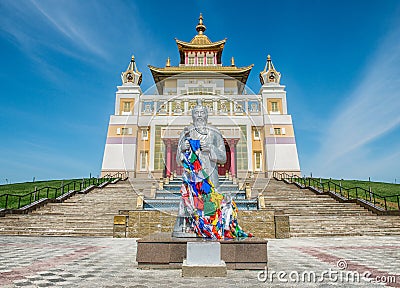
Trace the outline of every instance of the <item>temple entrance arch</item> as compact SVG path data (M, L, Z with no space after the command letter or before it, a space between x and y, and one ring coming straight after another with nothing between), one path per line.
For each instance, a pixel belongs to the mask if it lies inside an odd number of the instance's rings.
M231 152L230 148L226 139L224 139L225 148L226 152L226 160L225 164L218 164L218 175L223 176L225 175L228 170L229 173L231 166Z
M176 162L177 149L178 145L179 137L184 128L181 126L170 126L161 128L161 138L163 142L164 146L164 154L163 158L164 162L163 173L162 173L164 177L170 177L170 175L175 173L178 175L182 175L183 171L183 167ZM226 175L226 172L230 172L233 176L237 176L237 161L236 148L237 144L240 139L240 134L241 132L239 127L220 127L221 132L223 136L224 143L226 152L226 160L225 164L218 164L218 175L222 176Z

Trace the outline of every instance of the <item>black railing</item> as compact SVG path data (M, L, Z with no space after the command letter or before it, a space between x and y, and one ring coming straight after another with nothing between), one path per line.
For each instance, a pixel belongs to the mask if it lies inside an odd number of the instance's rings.
M339 184L331 180L322 180L321 178L301 177L296 175L292 175L282 172L282 173L274 171L273 177L279 180L283 180L290 183L295 183L303 188L311 188L318 191L322 193L329 192L333 193L343 199L350 200L360 200L367 203L376 208L386 211L400 211L400 195L393 195L383 196L379 194L374 192L370 189L368 190L364 188L360 187L353 187L351 188L343 187L340 182Z
M0 195L0 203L4 203L4 207L0 207L0 209L19 209L24 206L29 205L41 199L56 199L61 196L71 191L81 191L92 185L98 186L106 182L109 182L119 178L127 178L127 172L119 172L112 175L108 174L100 178L84 178L81 180L74 180L62 185L59 187L43 187L35 190L26 194L21 195L13 194L6 194Z

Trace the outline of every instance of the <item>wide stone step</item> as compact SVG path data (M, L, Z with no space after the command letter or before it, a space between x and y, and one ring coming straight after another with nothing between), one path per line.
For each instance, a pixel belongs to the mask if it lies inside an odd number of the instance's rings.
M82 236L111 237L113 233L113 217L117 214L119 210L128 210L136 207L137 195L129 182L119 182L116 184L112 184L100 189L95 189L86 194L76 194L62 203L50 203L28 214L23 215L19 214L7 215L4 217L0 218L0 234L4 235L8 234L15 235L43 235L66 236ZM152 181L147 181L149 192ZM138 185L146 185L146 183L139 181Z
M144 204L144 209L149 210L178 210L180 199L178 198L176 199L165 199L161 200L153 199L145 199ZM257 200L249 200L237 199L239 200L235 200L235 202L239 210L257 210Z
M180 192L171 192L160 190L163 192L157 192L156 195L155 199L173 199L178 198L182 195L181 194ZM236 200L237 199L245 199L245 192L239 192L237 193L231 193L232 197Z
M361 207L356 207L346 206L336 205L320 204L300 205L284 205L279 203L279 205L275 203L270 203L266 202L269 204L273 207L275 207L281 209L286 209L291 210L295 209L307 211L312 209L315 210L327 209L328 210L346 211L348 210L361 212L362 211L368 211L368 210Z
M53 236L74 237L112 237L112 231L105 232L87 231L65 231L59 230L61 231L47 230L25 231L5 230L1 231L0 229L0 235L11 235L32 236Z
M294 217L290 215L291 226L301 226L306 224L312 227L320 225L323 226L330 225L334 225L336 226L352 224L363 226L367 225L382 226L400 227L400 223L395 221L382 219L365 219L365 217L359 217L355 216L350 219L342 217L335 219L325 219L321 217L318 217L313 220L303 219L294 219ZM304 216L299 216L302 217Z

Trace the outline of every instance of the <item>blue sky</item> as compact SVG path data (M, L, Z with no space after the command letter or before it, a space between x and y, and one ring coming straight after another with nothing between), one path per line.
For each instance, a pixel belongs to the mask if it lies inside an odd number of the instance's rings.
M293 116L301 168L304 174L312 172L314 176L392 181L400 181L400 6L399 0L369 1L292 0L280 1L141 1L15 0L11 1L3 0L0 4L0 79L2 103L0 107L0 183L46 179L80 177L99 174L104 147L109 117L113 112L116 86L121 84L120 73L126 68L133 53L136 58L138 67L143 73L142 89L145 90L154 83L146 65L163 66L167 57L171 57L172 65L177 65L179 57L174 38L189 42L194 35L199 13L203 13L207 36L214 41L228 38L222 60L228 66L233 55L237 66L255 65L247 83L256 93L260 87L258 74L264 67L267 54L271 54L275 66L282 74L281 83L286 85L289 113Z

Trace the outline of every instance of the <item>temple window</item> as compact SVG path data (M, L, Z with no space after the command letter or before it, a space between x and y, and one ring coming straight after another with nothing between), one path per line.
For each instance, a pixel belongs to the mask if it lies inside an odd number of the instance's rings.
M122 128L121 130L121 134L124 135L131 135L132 133L132 128Z
M123 112L130 112L131 110L131 102L125 102L124 100L123 105Z
M154 108L153 108L154 106L154 102L143 102L142 105L142 112L145 113L152 113Z
M193 56L189 56L188 59L188 65L194 65L195 61L195 58Z
M201 57L196 58L198 59L198 65L200 66L204 65L204 58L200 56Z
M211 87L188 87L188 95L212 95L213 93L213 88Z
M140 170L142 171L146 171L147 169L147 165L148 153L147 151L143 151L141 152L140 153Z
M207 56L207 65L213 65L214 63L214 58L211 56Z
M148 140L148 130L147 129L143 129L142 131L141 129L141 139L144 140Z
M256 129L254 131L254 140L260 140L260 131Z
M249 101L248 104L248 109L250 113L255 113L259 112L259 103L256 101Z
M262 153L259 151L255 152L254 153L254 170L257 171L261 171L262 169Z
M281 135L281 128L274 128L274 134L277 135Z
M271 111L274 112L279 112L278 106L278 102L271 102Z

